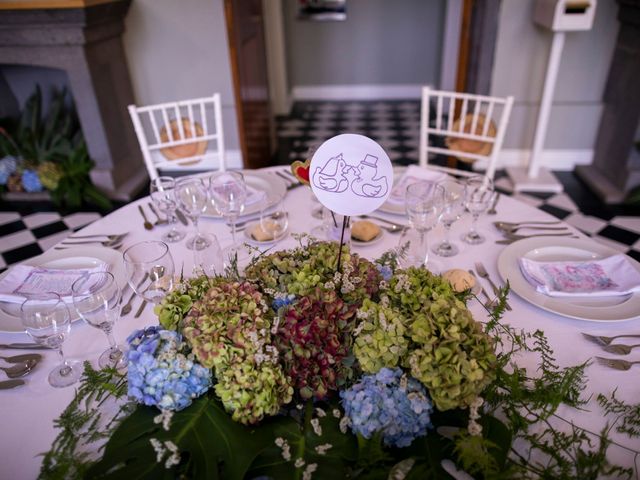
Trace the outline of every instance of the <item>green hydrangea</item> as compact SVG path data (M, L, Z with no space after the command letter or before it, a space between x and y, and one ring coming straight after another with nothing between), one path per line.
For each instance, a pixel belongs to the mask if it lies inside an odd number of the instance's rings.
M362 320L358 327L358 333L354 346L354 353L360 364L361 369L367 373L375 373L384 367L393 368L399 365L402 358L406 357L409 342L405 335L407 330L405 326L406 320L399 314L398 310L393 309L374 302L369 299L365 299L363 304L357 314Z
M494 345L491 339L474 319L464 303L458 299L449 283L424 269L410 268L396 272L380 295L383 300L376 307L365 302L357 315L365 318L355 342L355 353L364 371L373 372L379 367L392 367L398 364L410 370L412 375L427 387L436 407L441 411L469 405L494 378L493 370L496 360ZM380 322L380 311L384 316L385 322ZM398 346L398 350L390 351L392 345Z
M51 161L47 161L40 164L37 169L37 173L41 183L46 189L52 191L57 189L59 182L63 176L63 172L59 165Z
M293 392L290 379L285 375L280 365L278 351L272 344L271 332L273 313L255 286L248 282L225 281L218 279L200 299L194 302L182 323L184 337L190 343L193 353L202 365L213 369L218 382L215 387L215 391L234 420L247 424L257 423L266 415L275 415L282 406L291 400Z

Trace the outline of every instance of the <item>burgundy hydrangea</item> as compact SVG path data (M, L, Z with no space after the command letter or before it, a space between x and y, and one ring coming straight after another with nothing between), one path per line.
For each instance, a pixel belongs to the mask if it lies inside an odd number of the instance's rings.
M351 333L355 325L355 314L358 306L347 304L340 299L334 290L325 290L317 289L313 294L302 297L284 311L275 339L275 343L281 355L287 375L291 378L295 388L303 399L314 398L318 400L326 398L330 392L335 390L352 376L352 370L343 361L349 354L351 343Z

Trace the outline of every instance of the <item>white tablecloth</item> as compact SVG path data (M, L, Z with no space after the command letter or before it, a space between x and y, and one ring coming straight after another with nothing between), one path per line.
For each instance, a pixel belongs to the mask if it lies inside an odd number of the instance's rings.
M73 388L56 389L49 386L47 376L58 360L57 353L43 351L45 359L28 378L27 386L7 391L0 391L0 422L2 429L0 440L0 479L31 479L37 476L41 461L38 454L49 450L56 434L52 423L73 398ZM510 302L514 310L505 314L503 321L515 327L530 330L541 329L547 334L559 366L575 365L603 353L599 347L583 338L580 332L609 335L619 333L640 332L640 311L637 319L620 323L594 323L566 318L540 309L511 294ZM451 258L434 258L444 268L472 268L475 261L482 260L494 280L500 278L495 263L504 246L493 243L502 237L491 224L492 221L553 220L548 214L507 196L502 196L498 206L498 215L480 217L479 230L488 238L485 243L475 246L466 245L458 240L460 235L470 227L470 218L464 218L454 224L451 238L461 246L461 253ZM81 234L130 232L124 246L143 240L159 239L167 227L158 227L151 231L144 230L137 204L147 204L148 199L142 199L117 210L82 230ZM614 371L594 363L587 368L588 386L585 397L592 393L618 391L617 396L627 402L638 402L640 398L639 366L627 372ZM98 355L107 348L107 339L103 333L81 322L75 322L64 348L68 357L80 360L90 359L95 366ZM301 187L288 191L285 204L290 214L290 230L299 233L308 232L321 221L311 217L311 209L318 204L312 202L312 193L307 187ZM581 413L566 407L559 408L559 415L594 432L600 432L605 423L594 397ZM114 330L115 338L122 343L132 330L157 323L150 304L138 320L132 317L139 304L139 300L134 303L133 312L118 321ZM399 236L385 232L382 242L366 247L355 247L355 251L366 257L373 259L397 244ZM215 233L223 247L231 242L230 231L220 219L203 218L200 225L203 231ZM193 266L192 254L182 242L169 245L178 273L184 264L184 272L190 272ZM611 461L630 467L634 462L632 452L613 445L610 450ZM31 341L26 334L0 333L0 343ZM640 442L612 433L612 439L635 450L640 450ZM486 311L473 300L469 306L477 319L486 320ZM443 238L443 232L440 226L430 234L431 245ZM289 236L277 246L282 249L296 246L295 240ZM521 358L521 365L535 369L534 358ZM392 220L407 223L404 217L387 215ZM640 359L640 350L627 359ZM20 352L1 351L3 355Z

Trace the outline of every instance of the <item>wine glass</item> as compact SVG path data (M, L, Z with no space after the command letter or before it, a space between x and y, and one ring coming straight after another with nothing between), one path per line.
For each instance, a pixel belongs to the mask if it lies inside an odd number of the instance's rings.
M225 172L217 172L210 177L210 190L213 201L216 208L230 226L232 230L232 240L235 245L236 242L236 224L237 218L241 215L244 210L245 204L247 197L247 189L244 177L240 172L234 171L227 171Z
M448 178L438 183L444 188L444 200L443 211L441 221L445 229L445 240L434 247L433 252L442 257L450 257L456 255L459 251L458 247L450 241L450 232L452 224L459 219L464 209L464 191L465 185L459 181L453 178Z
M198 250L194 250L194 266L193 270L196 275L205 275L209 277L219 276L224 273L223 256L222 250L216 236L214 234L206 233L204 235L206 236L209 242L209 246Z
M176 228L176 219L175 212L177 208L177 204L175 194L175 181L172 177L161 176L152 180L150 184L150 195L153 202L160 211L164 213L172 226L170 231L165 233L161 239L172 244L179 241L185 237L185 232Z
M477 221L480 214L487 210L493 197L493 190L494 188L492 180L485 176L477 175L467 179L465 184L464 203L466 208L471 214L473 219L471 228L467 233L462 236L462 240L470 244L479 244L484 242L486 238L477 232Z
M193 222L195 229L195 235L187 243L187 248L192 250L204 248L208 246L206 237L200 234L198 222L200 216L206 208L208 200L207 189L202 179L198 178L185 178L177 181L174 192L178 205Z
M260 218L260 227L270 238L276 241L282 238L287 232L289 221L288 213L284 206L284 197L282 196L275 198L267 196L261 209Z
M116 342L113 335L113 326L120 313L120 289L111 273L107 272L97 272L82 277L75 281L72 287L73 305L78 314L85 322L94 327L101 330L106 334L110 347L101 354L98 361L100 368L111 367L122 369L127 366L127 358L123 350Z
M174 279L174 262L168 247L163 241L145 241L133 245L124 252L123 256L129 284L135 293L151 303L158 304L172 290Z
M49 373L48 380L50 385L57 388L65 387L74 384L80 378L82 371L80 362L66 360L62 348L63 343L70 332L71 322L69 310L58 294L54 293L48 293L29 297L21 305L21 319L27 333L37 343L57 350L62 362Z
M427 232L433 229L437 224L442 214L444 199L444 188L436 183L428 181L419 181L408 186L406 190L405 202L405 206L411 227L417 232L417 239L411 242L408 254L414 263L425 266L427 264L429 253L427 237Z

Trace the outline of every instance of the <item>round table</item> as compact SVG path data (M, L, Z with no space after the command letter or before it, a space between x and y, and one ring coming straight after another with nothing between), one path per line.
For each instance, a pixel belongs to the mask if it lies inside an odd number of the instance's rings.
M38 454L49 450L57 433L52 423L73 398L74 388L55 389L49 386L46 377L58 360L57 353L44 351L44 360L28 378L26 386L1 392L0 416L3 432L0 442L0 478L30 479L38 475L41 459ZM602 353L599 347L583 338L580 332L609 335L619 333L640 332L640 311L637 319L625 322L595 323L567 318L543 310L526 302L512 292L509 301L514 310L505 313L503 321L518 329L545 331L559 366L576 365ZM435 259L444 268L471 268L478 259L483 262L492 278L499 279L496 260L505 246L494 243L503 236L491 225L491 221L556 220L549 215L509 196L502 196L494 216L483 215L477 227L487 238L485 243L474 246L462 244L458 237L470 227L470 218L464 217L453 225L451 238L463 248L455 257ZM80 234L129 232L124 247L143 240L159 239L167 226L156 227L151 231L145 230L138 209L139 204L146 205L150 199L144 198L126 205L83 229ZM636 403L640 397L640 382L635 381L639 367L626 372L613 370L594 363L586 368L588 383L584 396L601 392L607 394L617 388L617 397L629 403ZM103 333L80 321L73 324L72 333L63 347L67 356L79 360L90 360L95 366L99 355L107 346L107 339ZM312 209L318 206L309 188L299 187L288 191L285 202L290 215L290 232L306 233L322 222L311 216ZM557 412L560 416L594 432L600 432L605 422L594 395L581 412L562 405ZM138 298L131 313L118 321L114 329L116 340L123 343L132 330L157 323L152 306L148 306L139 318L133 318L140 302ZM372 260L398 244L399 235L385 232L381 241L369 246L355 246L354 251ZM193 253L186 249L184 240L169 246L178 272L190 273L193 267ZM231 242L230 231L221 219L201 218L201 231L216 233L222 248ZM629 467L634 465L633 453L615 445L610 448L609 458L612 462ZM32 341L24 333L0 333L0 343ZM634 445L633 440L611 431L612 440L633 449L640 450L640 445ZM484 322L488 314L474 299L469 306L476 319ZM277 249L291 248L298 244L290 234L278 244ZM442 226L429 233L431 245L443 238ZM535 358L524 357L519 359L520 365L536 370ZM380 216L405 224L407 218L375 212ZM276 177L277 166L264 170ZM628 359L640 359L638 351ZM3 351L2 354L21 353L17 351ZM568 225L577 235L584 236Z

